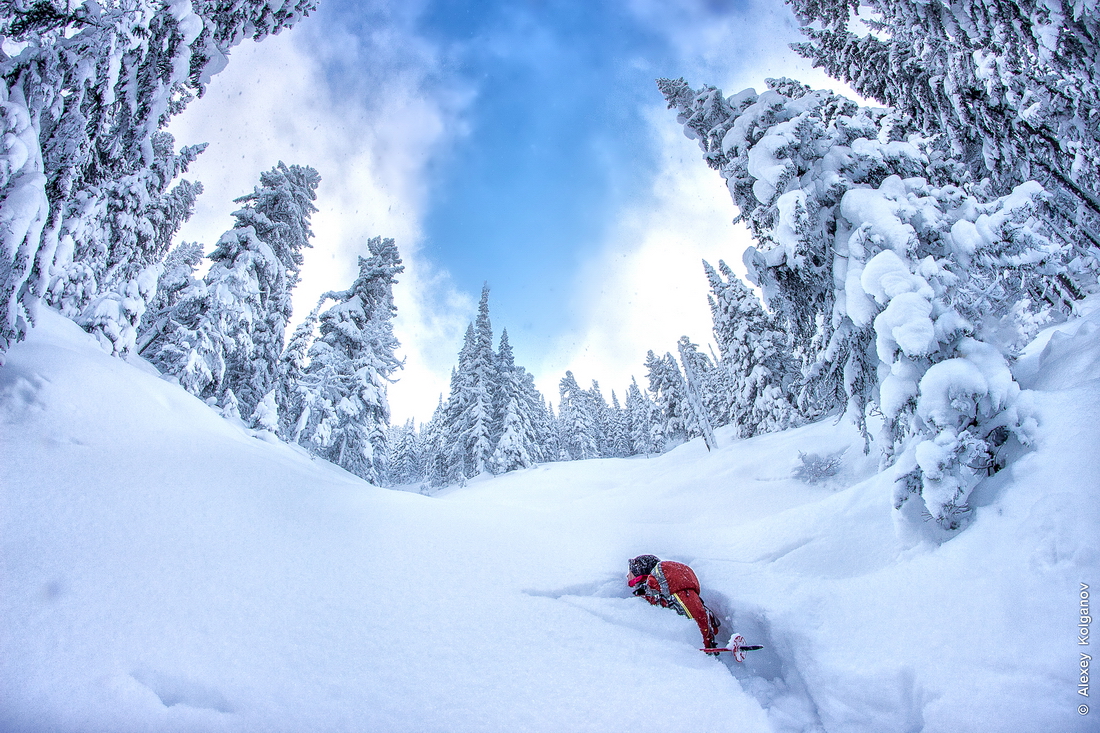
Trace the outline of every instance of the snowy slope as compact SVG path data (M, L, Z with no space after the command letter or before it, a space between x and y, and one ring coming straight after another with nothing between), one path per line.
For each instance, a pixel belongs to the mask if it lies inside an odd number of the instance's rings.
M1100 711L1078 716L1076 617L1079 583L1097 581L1100 430L1100 314L1045 335L1016 367L1041 419L1039 442L979 492L977 520L957 538L938 546L893 526L890 486L849 425L830 421L738 443L720 431L721 449L709 454L698 440L658 458L551 464L427 496L376 488L284 445L257 439L145 369L108 357L78 328L50 312L0 371L0 731L867 731L1093 731ZM738 632L768 647L740 665L701 655L694 623L626 595L622 577L627 557L645 552L690 563L703 581L703 596ZM844 471L829 484L809 486L788 478L800 450L822 453L847 448Z

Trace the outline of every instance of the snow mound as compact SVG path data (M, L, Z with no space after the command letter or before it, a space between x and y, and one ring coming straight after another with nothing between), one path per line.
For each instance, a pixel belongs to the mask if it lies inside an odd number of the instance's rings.
M381 489L222 418L178 387L106 354L75 325L47 311L28 339L10 350L0 380L0 731L633 731L637 730L943 732L1085 731L1095 715L1079 716L1077 618L1080 584L1090 582L1100 561L1098 501L1097 339L1091 317L1064 326L1013 365L1026 379L1039 425L1033 447L974 490L971 526L942 546L898 531L893 521L891 476L879 472L853 426L831 420L738 442L727 428L711 453L696 439L659 458L594 460L538 466L426 497ZM621 580L627 558L645 552L691 564L702 581L704 599L723 617L722 642L735 632L766 647L741 664L702 655L694 623L631 597ZM828 481L809 485L792 476L801 454L840 455L838 470Z

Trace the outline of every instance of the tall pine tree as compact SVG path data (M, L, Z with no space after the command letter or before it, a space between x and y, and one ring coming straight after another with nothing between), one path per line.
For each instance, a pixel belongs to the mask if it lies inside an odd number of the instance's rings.
M755 294L747 288L722 260L718 272L705 261L703 265L712 291L708 297L714 326L713 331L721 356L719 367L725 400L723 424L735 424L739 437L750 437L757 434L782 430L798 423L798 413L795 406L796 391L801 381L797 363L789 347L787 335L764 310Z
M360 274L348 290L327 294L337 302L320 315L320 335L309 351L309 364L299 383L303 407L296 424L295 439L313 453L343 467L370 482L379 485L386 474L388 458L386 432L389 422L387 387L393 373L404 364L394 355L399 344L393 333L392 320L396 312L392 291L396 278L404 269L394 240L375 237L367 242L371 257L359 257Z
M213 398L224 404L226 393L232 392L244 416L250 415L260 401L277 386L286 327L291 315L291 294L299 279L303 248L308 247L311 234L309 223L319 177L313 168L280 164L261 175L261 185L252 193L235 200L246 205L235 213L235 227L222 236L210 258L213 264L204 279L183 293L172 312L163 317L167 322L150 325L149 346L148 357L160 370L177 377L188 390L205 399Z

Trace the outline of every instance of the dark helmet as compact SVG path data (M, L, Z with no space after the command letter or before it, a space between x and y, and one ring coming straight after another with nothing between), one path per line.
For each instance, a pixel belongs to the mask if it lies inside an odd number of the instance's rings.
M629 560L629 566L630 572L635 576L642 576L651 574L653 570L661 560L653 555L641 555Z

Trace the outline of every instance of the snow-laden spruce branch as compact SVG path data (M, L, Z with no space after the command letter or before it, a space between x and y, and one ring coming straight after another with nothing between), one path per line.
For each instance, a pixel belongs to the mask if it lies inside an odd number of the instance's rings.
M952 157L969 172L974 182L988 180L990 193L1002 196L1021 183L1034 178L1060 197L1054 212L1061 224L1079 230L1096 245L1095 229L1100 217L1100 98L1100 20L1095 3L1023 0L965 0L953 3L869 0L858 7L843 0L793 0L791 4L809 40L793 47L833 77L848 82L859 93L904 113L926 134L940 135ZM855 33L855 10L871 33Z

